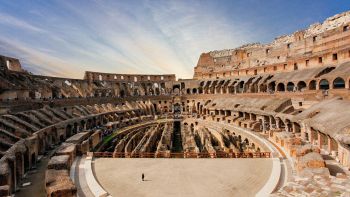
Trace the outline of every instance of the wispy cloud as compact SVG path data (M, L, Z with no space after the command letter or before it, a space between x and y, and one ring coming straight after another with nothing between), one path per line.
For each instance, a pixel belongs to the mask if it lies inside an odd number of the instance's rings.
M133 73L156 74L173 73L182 78L191 78L200 53L218 49L233 48L248 42L270 40L276 35L290 31L295 30L296 26L286 25L287 19L300 20L305 16L292 10L280 9L291 5L281 7L282 3L278 0L262 3L258 1L212 1L202 0L174 1L152 0L137 1L133 0L125 1L99 1L95 0L85 1L72 1L28 2L24 0L8 2L4 5L0 5L0 53L12 55L23 61L27 69L36 73L81 78L85 70L119 73ZM299 9L312 18L312 9ZM287 4L299 5L302 0ZM322 4L332 4L328 0ZM273 9L277 12L270 11L275 6L281 6ZM256 7L252 8L253 3ZM286 19L282 20L283 15Z
M3 40L0 37L0 51L9 51L5 55L12 56L17 53L20 53L25 64L30 67L23 66L28 70L37 74L52 74L56 76L64 77L69 76L77 78L82 78L82 74L80 73L79 69L74 69L78 67L77 66L60 58L54 56L48 55L48 53L35 49L31 49L33 48L27 46L22 43L19 43L13 40L9 41L7 40Z
M11 26L16 27L22 30L27 30L35 32L44 32L43 30L22 20L12 16L4 13L0 13L0 24L8 26Z

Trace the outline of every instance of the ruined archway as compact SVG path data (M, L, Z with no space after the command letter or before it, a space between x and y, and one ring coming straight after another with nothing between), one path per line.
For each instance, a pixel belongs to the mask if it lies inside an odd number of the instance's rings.
M309 86L309 90L316 90L316 82L317 81L313 80L311 82L310 80Z
M301 91L305 89L306 87L306 83L303 81L299 81L297 85L298 90Z
M322 79L319 83L319 89L324 90L328 90L329 88L329 84L328 80L324 79Z
M283 83L279 83L277 86L277 91L282 92L286 91L285 90L285 85Z
M343 78L339 77L337 77L333 82L333 88L336 89L341 89L345 88L345 82Z
M292 92L290 91L294 91L295 86L293 82L288 82L287 85L287 91Z

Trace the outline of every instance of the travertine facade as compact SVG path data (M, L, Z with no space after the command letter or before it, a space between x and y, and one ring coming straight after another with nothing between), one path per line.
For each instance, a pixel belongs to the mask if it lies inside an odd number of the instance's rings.
M313 24L308 29L295 32L294 34L279 37L269 44L263 44L257 43L245 45L235 49L207 52L209 53L202 53L195 68L194 79L217 79L235 77L240 77L256 75L271 74L278 72L289 72L295 70L299 70L332 65L337 65L350 60L350 12L346 12L329 18L321 24Z
M22 69L19 59L0 56L0 196L10 195L20 189L23 177L36 166L38 160L50 150L54 149L46 174L46 190L48 196L76 196L77 190L69 176L70 168L76 157L91 151L104 151L100 155L117 157L270 157L269 148L260 139L267 139L293 160L296 170L295 176L313 177L318 176L332 176L321 154L333 158L340 167L350 168L350 36L350 12L346 12L327 19L323 24L312 24L308 29L296 32L291 35L279 37L270 44L249 44L235 49L209 52L201 54L192 79L176 81L175 75L133 75L110 73L86 72L83 79L75 79L33 75ZM289 184L276 193L281 195L293 190ZM344 170L344 174L333 176L336 183L339 177L348 180L348 172ZM334 195L334 192L322 191L326 195ZM344 188L341 193L350 192Z

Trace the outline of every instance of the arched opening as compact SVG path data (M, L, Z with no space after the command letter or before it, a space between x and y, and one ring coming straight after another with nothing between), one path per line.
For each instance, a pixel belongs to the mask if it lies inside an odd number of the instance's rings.
M181 114L181 105L179 103L175 103L173 106L173 110L175 115L177 115Z
M66 130L66 136L67 138L71 136L72 136L73 132L72 131L72 125L67 125Z
M329 88L329 84L328 80L324 79L322 79L319 84L320 89L319 87L319 89L324 90L328 90Z
M287 85L287 91L292 92L290 91L294 91L294 87L295 87L294 83L290 82L288 82Z
M277 91L282 92L286 91L285 90L285 85L283 83L279 83L277 86Z
M80 129L83 130L86 128L86 121L85 120L81 120L80 125L81 125Z
M268 89L269 91L273 91L274 92L276 88L276 86L275 82L272 82L268 84Z
M293 125L293 132L296 133L300 133L301 132L301 128L299 124L294 122Z
M15 155L16 161L16 179L18 180L22 179L22 178L24 174L24 169L23 169L24 167L23 156L21 152L17 152Z
M316 90L316 82L317 81L313 80L309 83L309 90Z
M30 158L29 151L27 148L26 150L23 156L24 156L24 172L25 172L29 171L30 167Z
M345 81L341 78L340 77L336 78L333 82L333 88L336 89L341 89L345 88Z
M32 153L31 158L31 165L33 168L36 164L36 157L35 153Z
M306 88L306 83L303 81L299 81L297 85L298 90L302 91L303 90Z
M201 87L198 88L198 93L201 94L203 93L203 88Z
M239 92L242 93L244 92L244 81L241 81L239 84Z
M267 90L267 88L265 84L261 84L259 87L259 92L266 92Z
M73 134L76 134L78 131L78 123L74 123L73 130Z
M191 92L190 88L189 90L188 88L186 91L187 94L190 94Z
M139 89L134 89L134 96L140 96Z
M192 91L193 94L197 94L197 89L195 88L193 88Z
M125 97L125 91L124 90L120 90L120 96L121 98Z
M174 85L173 88L173 93L177 95L181 94L180 93L180 85Z
M180 93L180 89L179 88L175 88L174 87L173 92L175 95L179 95Z

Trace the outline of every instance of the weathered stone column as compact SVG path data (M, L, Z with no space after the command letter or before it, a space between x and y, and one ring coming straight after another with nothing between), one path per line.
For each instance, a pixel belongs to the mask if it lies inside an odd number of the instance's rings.
M306 131L307 133L305 126L305 124L303 123L301 123L300 126L301 138L305 140L306 140ZM308 136L310 136L309 134Z
M288 132L289 132L289 128L288 124L285 123L285 131Z
M292 132L295 133L296 132L295 123L292 122L291 125L292 123Z
M318 145L319 149L322 149L323 143L322 138L322 134L319 132L317 132L318 140Z
M263 116L262 120L262 124L263 132L265 135L266 131L265 119Z
M280 123L279 125L280 121L277 117L276 122L276 129L277 129L281 128L279 127Z
M336 146L335 148L332 142L332 137L331 139L328 135L327 137L328 147L328 152L330 153L335 150Z

